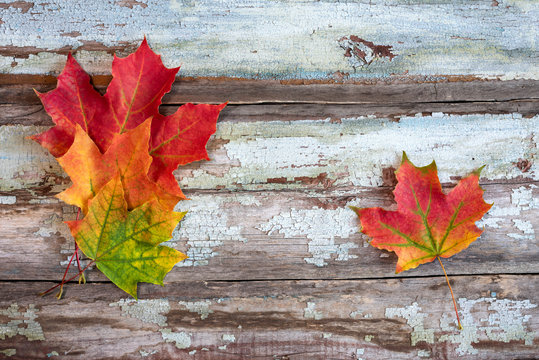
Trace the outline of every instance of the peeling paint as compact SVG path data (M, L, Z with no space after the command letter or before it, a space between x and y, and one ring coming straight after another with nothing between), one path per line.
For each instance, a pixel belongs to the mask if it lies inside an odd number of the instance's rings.
M309 319L320 320L323 318L323 314L319 311L315 310L316 304L315 302L308 302L306 308L304 308L304 318Z
M510 206L498 206L495 204L487 214L485 218L478 222L478 225L487 227L500 228L502 223L510 224L517 232L508 232L507 236L516 240L535 240L535 230L532 223L529 220L518 218L522 216L530 216L525 212L539 210L539 198L534 196L534 192L537 186L533 184L525 185L512 190L511 197L511 202Z
M356 360L364 360L361 356L364 354L365 350L364 348L358 348L360 349L356 349Z
M374 337L374 335L365 335L364 340L367 342L371 342Z
M16 203L16 196L0 196L0 205L12 205Z
M226 342L235 342L236 340L235 335L231 334L223 334L222 336L222 340Z
M203 320L205 319L213 312L210 308L211 302L210 300L203 300L205 301L188 302L180 301L179 304L180 306L184 306L189 312L193 312L199 314L202 321Z
M487 341L503 342L522 341L527 346L533 346L535 334L533 331L529 331L526 325L530 322L531 316L524 311L538 307L528 300L519 300L499 299L491 297L474 300L463 298L458 299L460 317L463 329L458 331L455 317L452 312L443 313L440 319L440 328L430 328L426 328L424 323L428 315L422 312L421 307L415 302L410 306L399 308L387 308L385 314L387 318L401 317L406 319L408 325L412 327L412 331L410 335L411 345L413 346L422 341L430 344L448 342L456 345L456 354L463 355L480 353L472 344ZM438 336L434 336L440 329L444 332Z
M428 350L418 350L417 355L419 357L421 357L426 358L431 357L431 352Z
M16 355L16 349L13 348L10 348L6 349L0 350L0 354L2 354L8 357L10 357L14 355Z
M170 329L166 328L167 329L161 329L160 331L164 340L168 343L173 342L178 349L185 349L191 346L191 334L184 332L174 332Z
M189 352L189 355L195 355L197 351L198 350L193 350Z
M411 335L411 345L414 346L419 342L423 341L430 344L434 343L434 329L425 329L423 323L427 315L421 312L422 310L415 301L412 305L402 308L387 308L385 312L386 318L390 318L401 317L407 320L407 324L413 328Z
M166 315L170 310L170 305L167 299L136 300L132 299L122 299L117 302L108 305L112 307L120 307L122 311L122 316L127 316L135 318L147 323L152 323L161 326L167 326L167 319Z
M475 300L469 300L465 298L460 298L458 302L460 311L463 330L458 333L442 335L438 340L439 342L448 341L458 345L457 350L458 355L473 354L478 354L478 350L471 345L485 339L498 342L523 341L525 345L532 346L535 333L526 329L526 324L531 319L531 315L525 315L522 311L538 307L527 300L518 301L506 299L486 298L482 298ZM440 321L440 327L444 330L451 330L454 321L449 315L444 314ZM486 316L485 318L477 318L478 314Z
M30 187L38 184L52 186L56 185L52 179L47 179L47 174L62 174L63 171L55 160L42 148L36 143L25 138L47 129L44 127L13 125L7 126L0 126L0 142L2 145L0 152L0 159L2 159L2 165L0 168L0 190L5 191Z
M357 226L354 222L354 213L347 208L340 208L333 210L328 210L315 207L311 209L304 209L298 210L293 208L274 217L267 222L256 227L270 236L277 232L288 238L299 237L305 237L309 239L308 250L312 257L304 258L305 262L321 267L327 265L327 260L331 259L332 255L336 256L335 261L345 261L358 256L349 254L349 250L359 246L351 242L336 244L336 239L345 239L357 232Z
M145 357L150 356L157 353L159 352L156 350L151 350L147 351L143 350L140 350L139 352L141 356L141 357Z
M273 121L259 122L223 122L219 124L215 138L226 143L209 155L215 159L194 170L182 169L180 183L183 189L212 189L219 188L253 190L304 189L306 184L294 181L298 177L316 178L323 173L327 174L327 181L333 182L332 187L347 186L380 186L384 184L383 173L388 166L398 166L403 149L418 164L428 164L435 158L439 166L440 180L445 183L452 182L451 176L464 176L481 166L487 164L481 176L488 180L521 178L539 180L539 166L537 160L525 174L512 164L518 158L539 158L539 151L536 145L539 117L525 118L518 114L486 115L456 115L434 114L437 116L401 117L397 123L391 119L363 117L343 119L341 124L332 123L331 119L321 120L300 120L292 122ZM56 160L38 145L23 137L41 132L44 127L19 126L0 126L0 141L3 145L0 155L3 165L0 169L0 190L22 189L38 185L48 185L59 191L66 186L55 184L56 179L66 177ZM179 203L182 210L204 205L195 199ZM359 162L357 153L351 149L369 148ZM268 183L271 178L285 178L285 183ZM249 204L249 198L238 197L237 201ZM208 259L199 253L200 262ZM216 171L216 163L220 169L225 168L225 172Z
M324 339L328 339L332 337L334 335L331 333L323 333L323 337Z
M0 315L7 317L7 319L12 319L5 323L0 323L0 339L4 340L7 337L12 337L18 335L24 336L28 341L45 340L44 334L41 325L37 320L39 310L32 304L28 305L25 312L19 311L19 305L15 303L4 309L0 309Z
M180 267L208 265L210 259L218 254L214 249L221 246L228 241L240 241L247 242L246 238L242 236L242 227L238 225L233 226L229 224L228 214L224 208L225 202L247 201L244 196L239 199L227 199L218 197L211 195L201 195L192 200L182 201L176 206L176 211L188 211L188 213L181 222L179 227L173 233L172 239L168 244L173 244L177 242L186 241L188 246L186 253L189 258L175 265Z
M57 351L53 351L49 353L47 353L47 357L49 358L55 356L53 357L58 356L59 356L59 353Z
M141 40L143 34L147 34L154 49L160 52L168 66L181 66L184 76L225 76L255 78L285 78L327 79L328 75L338 71L351 72L350 77L362 79L386 79L405 72L410 76L440 78L440 68L447 75L473 75L486 78L539 78L535 57L538 11L531 1L511 1L517 5L496 7L496 22L489 21L494 15L490 3L450 2L431 2L427 5L420 2L401 4L390 1L368 2L239 0L223 3L210 0L191 1L173 0L167 2L156 0L98 2L49 0L41 3L33 2L31 11L24 12L14 7L3 8L0 29L0 46L6 47L0 61L0 71L7 73L47 73L60 71L65 59L64 53L71 49L78 49L77 55L92 73L107 73L112 57L102 48L131 46ZM377 44L391 44L397 57L390 62L375 62L354 72L337 41L348 34L356 34ZM17 57L17 48L35 48L26 58ZM50 21L51 13L56 21Z
M434 114L433 116L413 117L401 117L398 122L386 119L364 117L343 119L341 124L332 123L330 119L322 120L300 120L288 123L277 121L238 123L220 123L215 138L223 141L226 157L220 153L221 160L233 165L223 175L216 175L212 167L182 172L181 187L186 188L213 189L217 187L240 188L244 190L277 189L304 189L305 185L294 180L299 177L315 178L325 172L329 181L334 181L333 186L380 186L384 184L383 173L385 168L398 165L404 149L416 164L427 164L436 158L440 180L444 183L452 183L452 176L465 176L481 166L487 164L480 177L488 180L523 178L539 180L539 172L537 162L524 174L511 163L518 158L534 158L539 156L534 135L538 130L539 116L524 119L520 114L498 115L456 115ZM370 149L359 159L357 153L350 149ZM277 183L267 181L274 178L284 179Z

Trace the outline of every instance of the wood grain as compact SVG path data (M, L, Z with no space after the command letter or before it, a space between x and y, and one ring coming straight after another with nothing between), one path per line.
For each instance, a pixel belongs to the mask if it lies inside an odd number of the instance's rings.
M535 80L432 82L418 83L384 82L374 83L338 82L326 83L313 81L253 80L218 78L190 78L178 77L171 90L163 99L163 104L206 103L253 104L327 104L350 105L358 104L387 105L391 106L433 103L463 105L462 112L467 112L465 106L470 102L499 103L539 100L539 81ZM14 76L5 74L0 76L0 104L39 105L40 102L34 91L46 92L54 88L56 81L54 77L31 76ZM103 94L110 80L111 76L92 76L93 84Z
M355 278L394 277L396 259L393 253L384 252L368 246L368 238L358 232L358 218L346 205L394 208L390 187L380 188L356 188L345 190L307 192L303 191L223 192L191 191L186 194L193 200L179 203L178 210L190 210L168 244L187 254L190 258L180 263L166 278L174 282L183 279L206 280L351 279ZM484 184L485 199L496 204L480 224L485 230L482 236L465 251L445 261L448 273L456 274L539 273L539 250L534 231L539 228L539 208L536 203L539 182L518 184ZM5 222L3 226L3 240L0 244L0 280L55 280L59 278L73 250L73 242L68 229L61 221L74 219L74 209L49 196L36 197L36 192L15 191L3 195L15 197L15 204L0 206L0 211ZM442 274L438 263L429 263L416 270L400 273L399 277ZM105 277L96 269L87 274L88 279L106 281Z
M539 336L539 249L536 234L539 229L539 180L537 135L539 131L539 74L537 70L536 29L539 24L539 7L535 1L351 1L189 1L127 0L103 2L52 0L46 2L0 1L0 333L0 358L13 359L327 359L536 359ZM66 284L63 300L36 296L59 280L75 247L64 221L74 219L76 210L53 197L69 185L69 180L54 158L26 137L52 126L32 88L42 92L53 89L68 52L73 52L102 94L110 80L112 54L126 55L136 49L144 34L169 67L182 65L178 80L163 100L162 113L171 114L181 103L229 103L208 146L211 161L192 164L176 171L176 177L191 200L181 202L176 209L190 211L167 244L190 255L167 275L165 288L141 283L137 303L92 267L86 274L88 285ZM487 201L495 204L479 225L485 232L465 251L445 261L465 330L458 331L447 285L437 262L395 276L395 255L368 246L368 239L358 232L358 219L347 205L393 207L394 174L404 150L417 166L436 159L443 187L448 192L460 178L486 163L480 179Z
M464 80L472 78L538 79L535 40L539 8L535 1L466 1L404 2L395 0L346 2L324 1L285 1L241 0L218 2L207 0L194 2L186 1L165 2L157 0L101 2L51 0L43 3L20 1L4 4L0 27L0 73L57 74L62 68L65 54L72 50L92 73L107 73L115 51L123 55L132 51L146 34L152 47L161 54L168 66L182 66L182 73L187 76L217 76L265 79L316 79L329 80L347 78L366 80L442 81L455 77Z
M138 303L126 298L120 290L109 284L68 285L65 299L59 301L52 296L41 298L36 293L52 284L44 282L0 282L0 319L1 349L13 349L11 359L40 358L58 356L63 359L141 359L183 358L204 359L377 359L382 358L401 359L420 358L449 359L457 357L465 359L502 359L515 357L530 359L535 357L539 331L537 300L538 276L452 276L453 288L457 295L464 331L456 330L455 318L444 277L405 279L335 281L169 282L164 289L157 286L142 286Z

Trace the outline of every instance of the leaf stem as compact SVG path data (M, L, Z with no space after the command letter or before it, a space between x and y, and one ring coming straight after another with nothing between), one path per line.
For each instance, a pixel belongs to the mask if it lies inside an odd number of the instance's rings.
M457 306L453 292L448 278L447 274L439 256L437 256L437 258L441 266L445 276L446 280L447 283L450 290L453 302L456 315L458 324L459 331L460 330L464 329L463 328L461 324L457 308Z
M79 252L79 248L77 243L74 239L75 245L75 250L77 266L80 274L81 274L79 278L79 284L83 283L84 285L86 282L86 281L84 273L81 269L80 259ZM79 218L81 210L82 209L78 208L77 217L76 215L76 220L79 220Z
M61 288L59 295L61 296L62 292L63 292L62 289L64 284L70 282L82 273L89 267L94 264L95 260L93 260L87 264L81 271L72 277L66 280L62 280L62 282L39 294L41 296L43 296L60 286Z
M79 283L87 283L84 275L84 271L91 263L82 270L79 257L79 249L78 245L74 239L75 245L75 250L70 258L63 276L61 283L46 291L39 294L42 296L46 294L54 289L60 285L60 292L55 296L59 299L61 299L63 292L63 286L65 283L70 281L79 275ZM66 281L66 277L74 258L76 259L77 266L79 271L77 275ZM76 218L77 221L79 218L81 209L79 207Z

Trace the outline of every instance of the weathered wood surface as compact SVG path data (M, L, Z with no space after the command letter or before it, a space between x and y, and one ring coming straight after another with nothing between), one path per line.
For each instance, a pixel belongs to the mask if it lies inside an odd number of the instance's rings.
M110 284L91 284L71 287L62 302L49 297L39 298L34 295L53 283L22 283L0 282L0 340L0 350L14 358L115 359L158 359L169 358L192 359L398 359L498 359L507 358L532 359L537 357L537 296L539 285L537 276L453 276L452 282L458 298L464 330L458 332L444 277L339 281L169 282L165 288L142 285L140 295L145 299L135 302Z
M442 81L452 77L459 78L538 79L536 42L539 13L539 6L535 0L431 1L427 2L390 0L380 1L274 1L252 0L217 1L155 0L97 2L56 0L44 2L8 1L1 3L0 44L0 73L58 73L63 66L64 56L68 51L76 51L78 57L92 73L106 73L111 61L110 53L115 51L125 53L131 51L146 33L152 46L162 54L168 66L182 66L186 76L219 76L249 78L312 79L331 79L336 78L426 81Z
M46 335L46 323L52 323L52 334L37 346L17 346L10 336L0 344L22 358L47 354L88 358L118 357L118 347L127 358L150 354L156 358L191 354L196 358L248 358L252 356L302 358L450 358L456 356L487 358L512 357L533 358L536 344L538 249L535 232L539 219L536 134L539 129L538 116L524 117L520 114L422 115L394 119L372 116L357 117L355 104L346 110L338 106L276 105L238 105L221 118L217 133L208 146L212 161L198 163L178 170L178 178L192 200L180 203L178 208L190 211L169 244L191 256L168 275L165 289L143 285L140 297L146 301L137 306L108 284L93 283L87 287L69 286L64 305L51 296L43 299L34 296L61 275L74 246L63 221L74 218L74 210L52 197L70 184L54 159L24 136L43 130L47 121L41 109L26 114L13 104L13 124L0 126L2 142L2 231L0 276L13 290L3 292L6 311L25 312L30 303L40 309L40 327ZM448 190L457 178L487 163L481 181L487 201L496 203L484 220L485 234L466 251L445 261L451 277L465 288L454 288L471 329L459 334L452 327L451 304L437 263L428 264L394 278L395 257L367 246L366 238L357 233L357 219L345 205L394 207L391 193L394 180L389 167L397 167L403 148L418 165L437 158L441 178ZM54 339L68 332L61 324L87 322L82 314L95 318L87 331L90 335L65 342ZM214 321L186 314L187 307L206 315L222 304L231 301ZM93 269L86 274L89 281L107 281ZM358 309L369 320L363 324L349 315ZM111 344L95 332L104 326L112 338ZM503 289L488 285L501 279L512 282ZM54 320L54 312L73 314L71 319ZM123 318L120 303L134 315L135 319ZM324 314L319 308L329 311L331 320L316 319ZM299 106L297 115L289 114L287 108ZM219 292L208 291L212 286L219 283ZM80 340L96 345L82 347Z
M8 0L0 3L0 358L19 359L47 358L86 359L118 358L243 359L453 359L536 359L539 340L539 247L536 236L539 226L539 115L539 79L536 44L539 6L536 1L355 1L130 1L91 2L54 0L40 3ZM66 285L64 299L36 296L61 277L74 246L64 221L75 218L75 210L53 197L69 185L69 180L53 158L26 137L52 125L31 88L44 92L53 88L68 51L73 51L102 93L110 80L111 53L128 54L138 45L144 33L168 66L182 65L179 81L165 97L160 111L171 114L181 103L229 103L208 146L211 161L192 164L176 171L177 178L191 200L178 203L178 209L190 211L168 244L188 254L190 258L172 270L163 288L142 283L139 290L140 302L134 302L95 269L87 271L88 285ZM460 178L486 163L481 178L486 200L495 204L480 223L485 233L465 251L444 261L458 300L464 331L458 332L446 282L435 262L395 276L395 255L368 247L367 238L358 233L358 220L346 205L394 207L392 169L397 168L403 149L418 166L435 159L446 191Z

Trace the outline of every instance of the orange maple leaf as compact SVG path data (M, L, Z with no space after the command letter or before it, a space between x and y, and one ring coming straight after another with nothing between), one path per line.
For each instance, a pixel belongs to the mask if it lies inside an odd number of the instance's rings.
M480 168L463 179L445 196L438 178L436 165L434 161L426 167L415 167L403 152L402 162L396 173L398 183L394 191L395 200L398 206L397 211L389 211L379 208L363 208L351 207L359 216L363 233L373 238L369 244L378 248L395 252L398 257L396 273L415 268L419 265L436 259L447 258L463 250L479 237L482 232L475 224L493 206L483 201L483 191L479 185Z
M178 201L186 198L181 192L179 196L174 196L164 192L155 182L150 180L147 174L153 160L147 151L150 134L151 118L137 127L116 137L107 151L102 155L97 146L80 126L76 124L76 131L74 143L65 154L57 159L71 179L74 185L57 195L58 198L69 204L75 205L81 208L84 214L87 214L88 203L101 189L108 182L118 173L120 177L129 210L135 208L155 198L167 209L172 210Z

